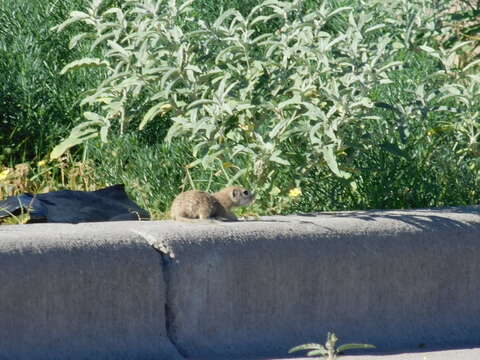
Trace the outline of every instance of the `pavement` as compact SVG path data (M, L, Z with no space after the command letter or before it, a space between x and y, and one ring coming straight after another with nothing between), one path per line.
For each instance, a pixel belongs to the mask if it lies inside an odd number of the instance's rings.
M369 355L365 354L358 355L339 355L337 359L346 360L476 360L480 359L480 347L475 348L455 349L437 349L434 351L422 350L424 351L410 351L394 353ZM299 357L265 358L222 358L222 360L306 360L321 359L317 357L303 357ZM207 358L192 358L192 360L207 360Z
M480 348L471 348L467 349L441 350L433 351L411 352L398 353L396 354L380 355L343 355L338 357L338 359L345 360L476 360L480 359ZM293 360L291 359L300 360L312 360L312 357L296 357L298 358L268 359L236 359L239 360Z

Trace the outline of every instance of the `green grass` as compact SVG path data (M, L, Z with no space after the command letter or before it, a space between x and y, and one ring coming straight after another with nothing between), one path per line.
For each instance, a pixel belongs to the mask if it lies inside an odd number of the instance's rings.
M126 184L128 190L141 206L160 217L166 212L175 195L181 191L184 186L191 187L184 167L192 160L188 146L184 143L173 144L170 148L160 142L156 144L145 143L144 139L137 134L131 133L105 144L97 144L89 148L89 155L96 160L96 176L97 182L105 185L119 183ZM197 184L197 188L204 188L203 184Z
M47 191L65 187L88 190L115 183L125 183L130 194L141 205L161 217L178 191L192 187L215 190L223 186L227 180L222 174L204 171L200 168L187 170L186 166L193 160L190 144L186 139L178 140L169 147L163 141L169 123L151 122L143 132L138 132L133 128L124 135L113 138L107 145L92 141L84 148L79 148L67 159L60 163L51 163L48 171L34 164L48 156L49 151L78 123L81 112L79 101L81 93L97 84L103 73L80 71L61 76L59 72L65 64L88 54L88 48L68 49L69 38L75 33L75 28L59 33L48 30L66 19L70 11L83 8L84 0L52 1L34 0L30 1L0 0L0 138L0 168L13 168L17 163L28 162L32 165L28 176L21 178L28 186L18 187L17 191ZM472 157L462 158L452 150L456 140L452 134L447 133L430 136L426 133L438 125L440 119L434 116L407 124L408 139L402 139L395 114L379 110L383 121L367 123L361 133L356 127L350 130L344 164L351 166L358 190L353 190L349 182L333 177L324 166L301 176L287 169L278 173L275 181L284 195L300 177L304 180L301 197L274 211L288 212L295 211L338 210L384 208L407 208L472 204L480 204L480 174L478 167L472 166ZM438 69L438 64L429 57L418 53L416 48L404 52L407 66L396 73L395 84L372 90L377 100L391 104L406 103L412 98L411 91L416 80L427 77ZM212 23L223 8L235 7L245 13L259 1L210 0L194 3L194 16ZM82 175L65 177L66 172L76 173L79 161L88 165L88 183L79 180ZM375 139L373 148L360 139L367 134ZM265 204L254 209L260 213L273 211ZM388 151L388 144L401 148L401 152ZM0 185L0 198L13 194L2 190ZM292 143L290 151L303 151ZM317 2L308 0L307 7L316 6Z
M78 98L79 93L91 85L92 81L86 74L63 76L58 74L64 64L80 55L79 53L68 49L68 38L71 32L59 35L48 30L63 20L71 10L80 8L84 1L80 0L64 1L48 1L36 0L28 1L0 0L0 84L0 155L0 159L10 164L28 160L39 159L47 155L51 148L61 137L66 135L79 115Z

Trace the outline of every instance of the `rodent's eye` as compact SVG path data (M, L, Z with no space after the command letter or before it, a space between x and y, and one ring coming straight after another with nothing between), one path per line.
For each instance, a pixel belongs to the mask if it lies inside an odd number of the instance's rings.
M248 190L244 190L243 194L246 196L250 195L249 194L249 191Z

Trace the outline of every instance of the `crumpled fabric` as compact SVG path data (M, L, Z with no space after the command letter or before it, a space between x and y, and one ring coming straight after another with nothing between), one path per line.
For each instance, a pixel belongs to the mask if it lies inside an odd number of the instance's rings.
M14 215L16 216L23 213L28 213L30 217L29 223L49 222L52 223L73 223L92 222L115 221L138 220L146 220L150 219L150 214L130 199L126 193L123 184L119 184L94 191L83 191L63 190L40 194L33 194L27 193L20 195L10 197L0 202L0 219Z

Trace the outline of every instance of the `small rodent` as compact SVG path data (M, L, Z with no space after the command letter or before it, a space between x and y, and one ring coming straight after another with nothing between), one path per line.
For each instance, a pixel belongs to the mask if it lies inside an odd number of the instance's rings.
M178 195L174 200L171 207L170 213L172 220L189 221L193 219L201 219L199 220L213 219L235 221L239 219L230 211L234 207L245 206L251 204L255 198L254 194L250 191L241 187L235 186L231 186L213 194L205 192L194 190L184 192Z

